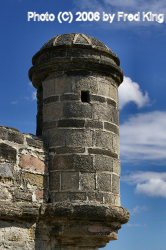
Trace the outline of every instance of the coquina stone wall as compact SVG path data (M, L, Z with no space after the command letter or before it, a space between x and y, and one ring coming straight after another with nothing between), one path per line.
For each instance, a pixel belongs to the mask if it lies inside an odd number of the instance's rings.
M17 129L0 126L0 250L8 249L15 250L55 250L95 250L106 245L109 241L118 239L118 231L129 219L129 213L120 203L120 171L118 87L123 80L123 73L119 66L119 59L108 47L98 40L83 34L73 33L54 37L45 44L35 55L32 60L33 65L29 72L29 77L37 91L37 123L36 136L29 134L21 134Z
M18 130L11 128L1 126L0 129L0 193L0 197L1 201L14 201L39 202L39 203L48 201L48 187L49 183L48 174L48 153L44 148L43 141L35 136L28 134L21 134Z
M49 150L51 159L50 172L50 197L53 202L69 200L70 201L96 201L103 204L109 204L120 205L120 171L119 148L118 96L116 84L108 77L104 77L96 75L82 76L67 76L64 72L59 77L55 73L47 77L43 82L43 137L49 144Z
M18 130L13 128L0 126L0 219L0 249L10 249L14 250L31 249L46 249L46 245L48 244L49 239L47 235L46 230L43 225L37 224L33 220L37 221L36 215L35 211L39 209L41 203L48 202L49 196L48 187L49 183L48 168L48 154L42 140L31 134L21 134ZM40 234L40 244L36 242L37 238ZM43 230L43 238L41 237Z

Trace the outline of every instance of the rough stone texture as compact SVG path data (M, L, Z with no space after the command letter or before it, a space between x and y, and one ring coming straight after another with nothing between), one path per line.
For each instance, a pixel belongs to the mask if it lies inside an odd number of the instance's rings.
M35 170L44 172L48 172L47 166L39 159L30 155L30 154L26 155L22 155L21 158L21 159L19 163L21 167L28 169L30 169L30 168Z
M64 190L78 190L79 186L79 173L77 172L62 172L61 177L61 189Z
M99 247L104 247L108 241L117 239L117 230L120 229L121 225L127 222L129 218L129 214L126 209L119 207L99 206L80 203L61 203L36 205L38 204L31 205L24 202L15 204L6 201L0 204L0 217L2 218L0 230L1 249L23 249L31 249L36 250L43 249L60 249L58 250L67 249L86 249L96 249ZM62 222L59 224L59 220Z
M4 163L0 164L0 176L3 177L13 177L13 168L11 164L7 163Z
M18 131L10 128L6 128L1 126L0 129L1 133L0 142L0 157L1 161L0 166L0 200L10 200L14 202L19 201L24 201L37 202L36 193L38 191L43 192L43 196L38 197L38 202L43 202L48 200L49 193L48 192L48 154L46 149L44 149L43 141L35 136L28 134L22 134ZM14 134L14 136L10 136Z
M5 161L9 162L16 163L16 149L11 146L7 144L2 142L1 144L0 142L0 160L1 162Z
M0 126L0 249L35 250L95 250L106 245L109 241L118 239L118 231L129 219L129 212L120 205L120 170L119 145L118 87L123 79L123 74L119 66L119 59L106 45L94 38L83 34L72 33L54 37L45 44L34 56L32 60L33 65L29 72L29 77L37 91L37 123L36 136L28 134L21 134L17 129Z

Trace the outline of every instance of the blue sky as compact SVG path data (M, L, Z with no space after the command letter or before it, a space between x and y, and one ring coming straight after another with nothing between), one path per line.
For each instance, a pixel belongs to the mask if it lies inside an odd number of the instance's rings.
M124 81L119 89L120 111L121 183L121 204L129 210L131 214L129 223L123 226L119 233L118 241L110 242L104 249L151 250L165 250L166 240L166 143L166 45L166 22L161 20L163 16L166 20L166 2L154 0L145 1L141 0L70 0L55 1L51 0L0 0L1 13L0 18L1 25L0 42L1 47L0 54L0 125L18 128L22 133L30 133L35 134L37 108L35 94L35 90L32 86L28 77L28 71L31 66L32 56L51 38L56 35L74 32L83 33L99 39L109 47L120 59L122 69L124 73ZM55 21L27 21L27 12L35 12L39 14L48 12L55 15ZM76 12L100 12L100 21L76 21ZM59 23L57 16L60 11L73 13L73 19L71 23L65 22ZM119 11L127 14L140 15L140 20L124 21L123 16L117 21ZM103 13L115 15L112 22L103 20ZM151 22L150 14L157 14ZM148 14L143 22L143 13ZM132 15L127 17L132 20Z

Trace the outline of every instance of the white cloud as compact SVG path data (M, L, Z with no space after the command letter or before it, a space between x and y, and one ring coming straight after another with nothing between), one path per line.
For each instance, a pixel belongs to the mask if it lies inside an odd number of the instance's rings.
M136 183L135 193L138 194L143 194L152 197L162 197L166 198L166 172L162 172L162 173L146 171L147 172L140 171L138 172L128 174L130 175L122 176L121 180L129 184L130 185L135 185Z
M129 209L130 215L134 215L140 213L144 211L147 211L148 209L148 207L146 206L141 206L143 207L137 206L132 209L130 211Z
M120 125L120 145L121 159L124 161L132 161L139 162L142 160L162 160L166 159L166 135L165 131L166 125L166 112L155 111L147 113L140 113L134 116L131 116L124 124Z
M135 192L136 193L140 194L140 193L144 194L148 196L152 196L152 197L154 196L159 197L157 196L164 197L166 198L166 182L161 179L151 179L147 182L142 184L138 183L136 187Z
M31 93L31 97L26 97L27 100L36 100L37 99L36 96L37 91L34 91L32 92ZM34 88L32 84L32 82L28 82L28 86L30 87L29 90L32 91L32 88L34 90Z
M32 94L32 100L36 100L37 99L36 96L36 92L35 90Z
M132 102L136 103L139 108L140 108L149 104L150 100L148 96L148 94L146 91L145 96L142 92L138 84L139 83L134 82L128 77L124 77L124 80L122 84L120 85L119 90L119 109L122 109L127 103Z

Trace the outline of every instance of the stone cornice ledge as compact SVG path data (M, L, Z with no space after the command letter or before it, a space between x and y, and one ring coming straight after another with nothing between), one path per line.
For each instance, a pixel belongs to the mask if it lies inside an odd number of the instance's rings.
M40 220L49 221L56 221L59 219L71 220L92 221L99 221L107 223L113 222L117 222L119 224L124 224L128 222L129 218L129 213L127 209L123 207L107 205L94 203L74 203L62 202L42 204L23 202L13 202L1 201L0 208L0 219L9 220L17 220L15 219L21 220L36 221Z

